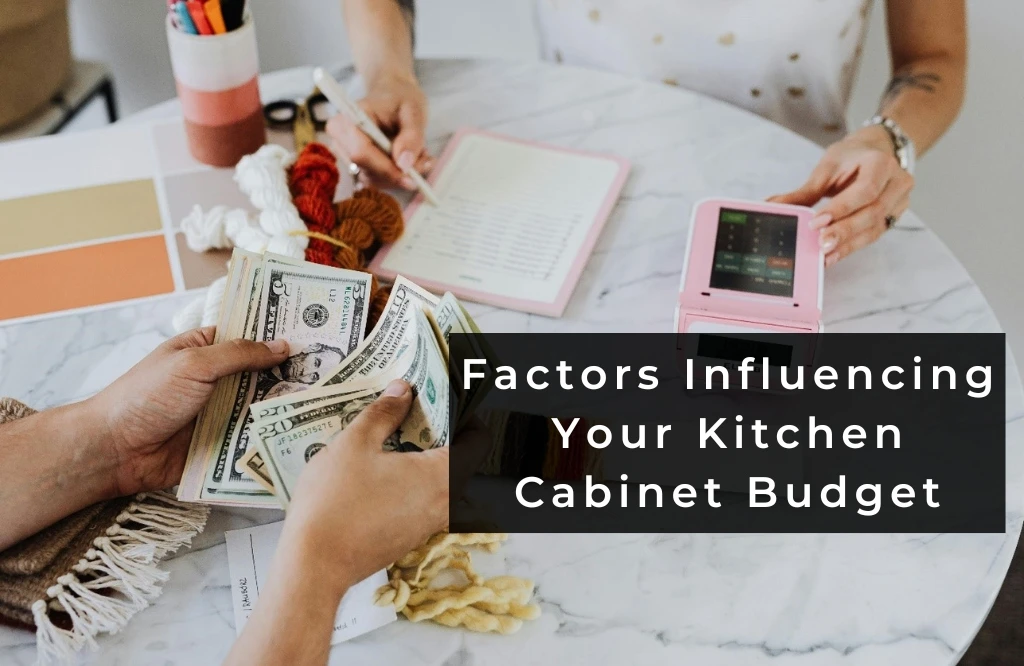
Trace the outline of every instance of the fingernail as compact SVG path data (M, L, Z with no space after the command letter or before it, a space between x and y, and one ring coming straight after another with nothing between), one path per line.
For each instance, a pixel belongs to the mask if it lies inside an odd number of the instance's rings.
M416 188L415 184L410 177L403 177L400 182L403 187L408 190L415 190Z
M431 171L434 165L434 161L432 159L428 159L424 164L424 171L427 172Z
M397 162L398 166L403 169L409 169L414 165L415 161L415 155L410 151L403 151L399 156Z
M287 340L281 339L274 339L276 340L266 341L264 343L271 352L275 354L279 354L287 352L289 349L289 344Z
M818 229L826 226L831 223L833 218L831 214L827 213L823 213L817 215L811 219L810 224L811 228Z
M384 391L384 395L392 397L402 397L408 392L409 388L407 383L401 380L392 380L387 386Z
M837 244L837 240L834 236L826 237L823 236L821 240L821 248L825 253L829 252L835 248Z
M833 265L837 262L839 258L838 253L828 254L825 258L825 267L829 267Z

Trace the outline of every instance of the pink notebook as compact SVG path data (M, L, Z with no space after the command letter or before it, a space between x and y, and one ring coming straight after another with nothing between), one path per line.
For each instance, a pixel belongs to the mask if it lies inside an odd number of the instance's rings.
M626 180L630 165L625 159L535 143L472 129L461 129L450 140L429 179L441 203L435 208L418 196L406 210L406 231L400 240L378 252L369 269L386 278L402 275L435 292L451 291L460 298L510 309L556 317L561 315Z

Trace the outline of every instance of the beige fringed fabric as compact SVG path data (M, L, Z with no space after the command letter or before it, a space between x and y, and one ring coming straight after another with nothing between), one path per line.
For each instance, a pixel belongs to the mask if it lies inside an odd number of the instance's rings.
M488 552L495 552L508 535L503 533L478 533L460 534L438 533L424 545L405 556L389 568L389 584L377 590L375 602L382 606L392 605L413 623L428 620L450 627L463 627L474 632L515 633L520 629L524 620L532 620L540 615L540 607L532 601L534 583L526 579L510 576L499 576L486 580L473 569L470 554L466 549L472 547L480 548ZM459 585L431 586L435 579L444 572L459 572L467 583Z
M96 648L95 637L102 632L113 633L123 628L131 617L157 596L168 574L157 567L157 562L187 543L204 528L209 508L180 503L168 492L152 492L97 504L68 517L0 553L0 620L14 625L35 628L39 663L69 659L85 645ZM32 409L10 398L0 398L0 424L34 414Z

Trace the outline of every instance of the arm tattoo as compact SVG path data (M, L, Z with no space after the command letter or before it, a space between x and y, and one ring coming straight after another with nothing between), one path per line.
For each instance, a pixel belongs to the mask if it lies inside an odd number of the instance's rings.
M882 100L883 105L892 101L901 94L904 90L913 88L914 89L922 90L932 93L936 92L936 85L941 82L941 77L933 73L920 73L907 72L896 74L887 87Z

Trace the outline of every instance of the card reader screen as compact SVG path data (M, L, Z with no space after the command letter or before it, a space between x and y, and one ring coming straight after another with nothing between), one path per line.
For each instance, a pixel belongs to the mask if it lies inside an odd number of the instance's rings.
M785 297L792 297L798 218L794 216L721 208L715 246L715 254L709 287Z

